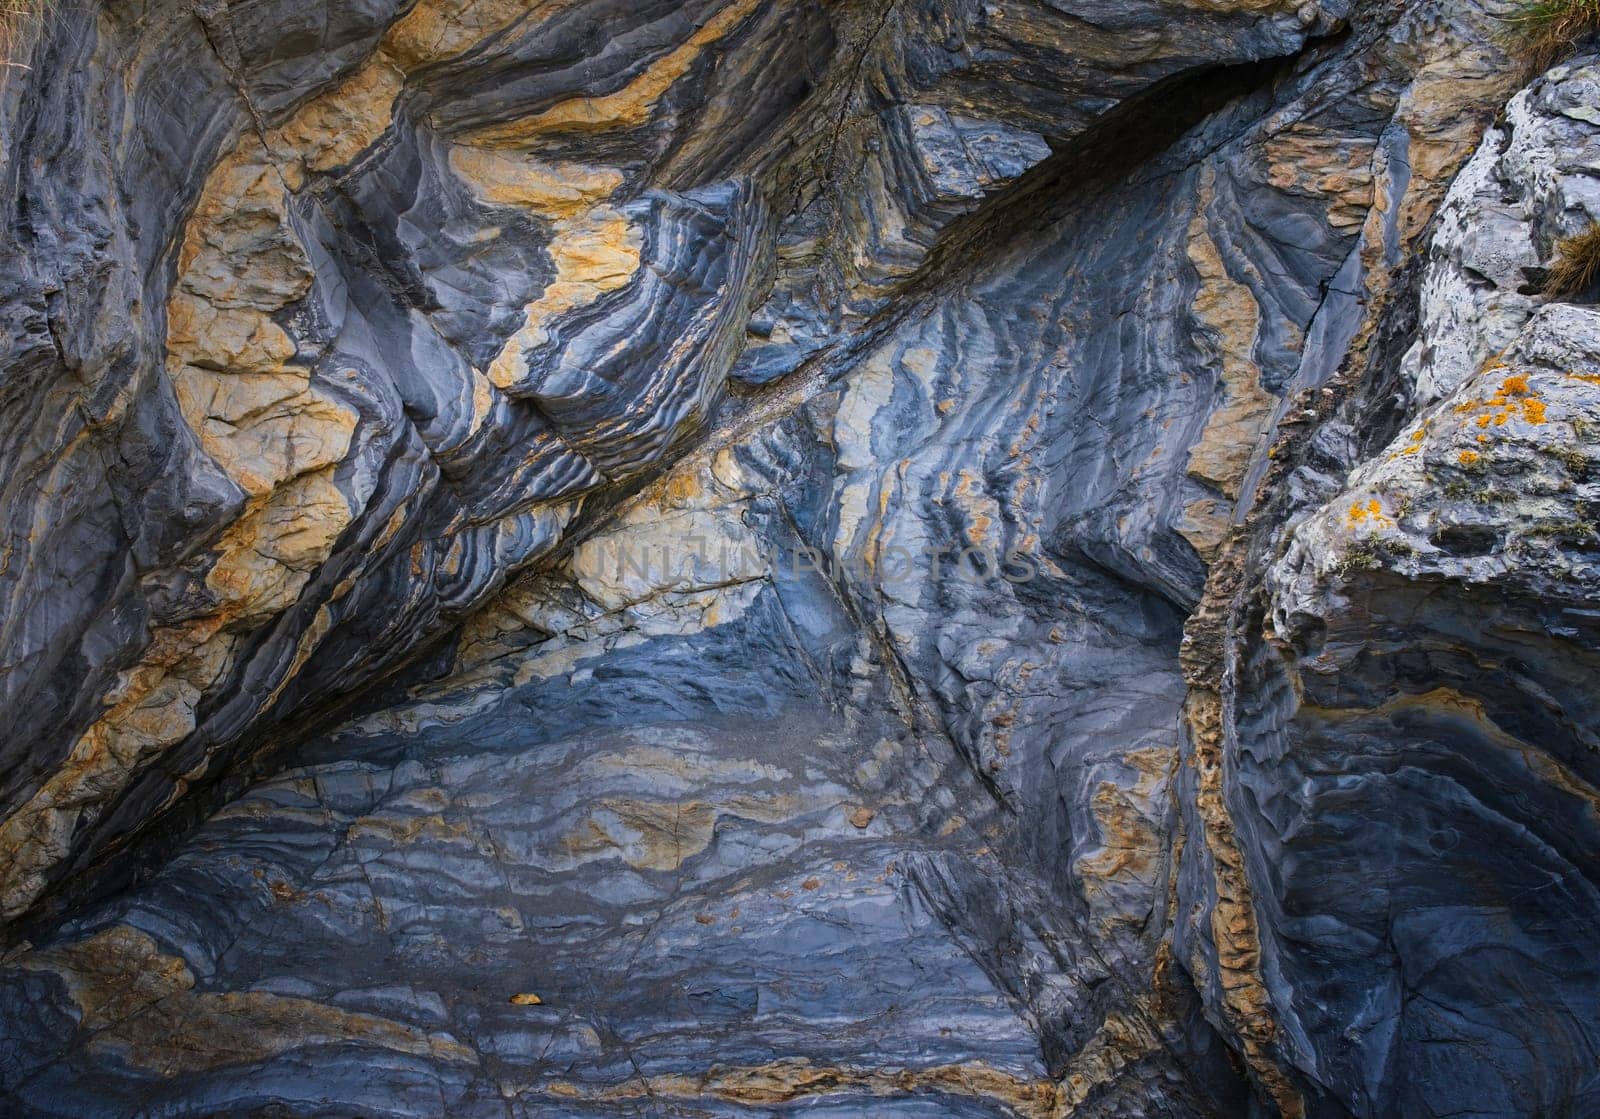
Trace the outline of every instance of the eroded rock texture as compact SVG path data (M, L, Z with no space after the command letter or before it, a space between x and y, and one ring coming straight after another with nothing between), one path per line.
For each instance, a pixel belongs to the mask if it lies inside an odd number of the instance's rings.
M25 41L32 69L4 71L6 273L0 752L0 1100L16 1115L1584 1116L1600 1109L1595 797L1600 311L1538 294L1556 239L1600 217L1600 64L1579 57L1526 88L1498 30L1513 4L851 0L420 0L413 6L265 2L67 7Z

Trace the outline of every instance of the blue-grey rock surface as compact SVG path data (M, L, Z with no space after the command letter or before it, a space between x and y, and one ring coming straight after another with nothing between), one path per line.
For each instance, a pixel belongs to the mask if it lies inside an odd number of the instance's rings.
M70 5L18 25L0 81L0 327L0 1113L30 1116L1594 1116L1600 1105L1600 292L1558 302L1540 292L1560 240L1600 220L1600 60L1582 54L1533 79L1506 50L1511 0L881 0L264 0Z

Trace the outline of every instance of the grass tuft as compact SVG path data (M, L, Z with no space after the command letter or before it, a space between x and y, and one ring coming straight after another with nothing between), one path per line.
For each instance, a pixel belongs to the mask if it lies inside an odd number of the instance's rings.
M1533 0L1517 14L1507 18L1509 37L1514 48L1528 59L1531 65L1542 72L1573 51L1585 37L1600 31L1600 0Z
M1572 298L1587 292L1600 282L1600 223L1595 223L1583 232L1560 240L1556 245L1555 258L1550 268L1544 289L1546 295L1556 298Z
M16 56L23 53L31 32L43 19L52 0L0 0L0 72L7 68L28 69Z

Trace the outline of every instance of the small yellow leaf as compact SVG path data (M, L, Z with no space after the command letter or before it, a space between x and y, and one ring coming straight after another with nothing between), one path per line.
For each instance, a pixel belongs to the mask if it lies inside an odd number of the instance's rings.
M512 995L509 1000L510 1004L521 1006L536 1006L544 1004L542 998L536 994L530 993L518 993Z

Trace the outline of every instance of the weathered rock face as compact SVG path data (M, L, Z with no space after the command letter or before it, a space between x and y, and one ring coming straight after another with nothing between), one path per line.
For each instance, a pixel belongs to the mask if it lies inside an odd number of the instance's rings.
M1360 1113L1588 1114L1600 1100L1588 1067L1595 1049L1596 812L1595 666L1600 434L1600 313L1592 306L1542 304L1526 294L1556 232L1574 232L1600 213L1591 181L1600 133L1591 108L1600 68L1592 58L1553 71L1517 97L1454 188L1423 282L1423 328L1408 368L1423 370L1419 410L1339 487L1328 485L1325 461L1301 468L1299 492L1343 490L1299 523L1266 579L1269 643L1245 651L1258 696L1240 704L1239 828L1250 856L1272 866L1264 951L1283 993L1276 1000L1294 1061L1347 1109Z
M4 71L6 230L0 673L0 900L12 949L0 967L0 1101L23 1115L1585 1115L1600 1107L1595 691L1600 311L1537 295L1553 240L1597 217L1600 64L1560 66L1502 108L1521 82L1496 33L1510 5L741 0L335 3L67 8L28 41L32 69Z

